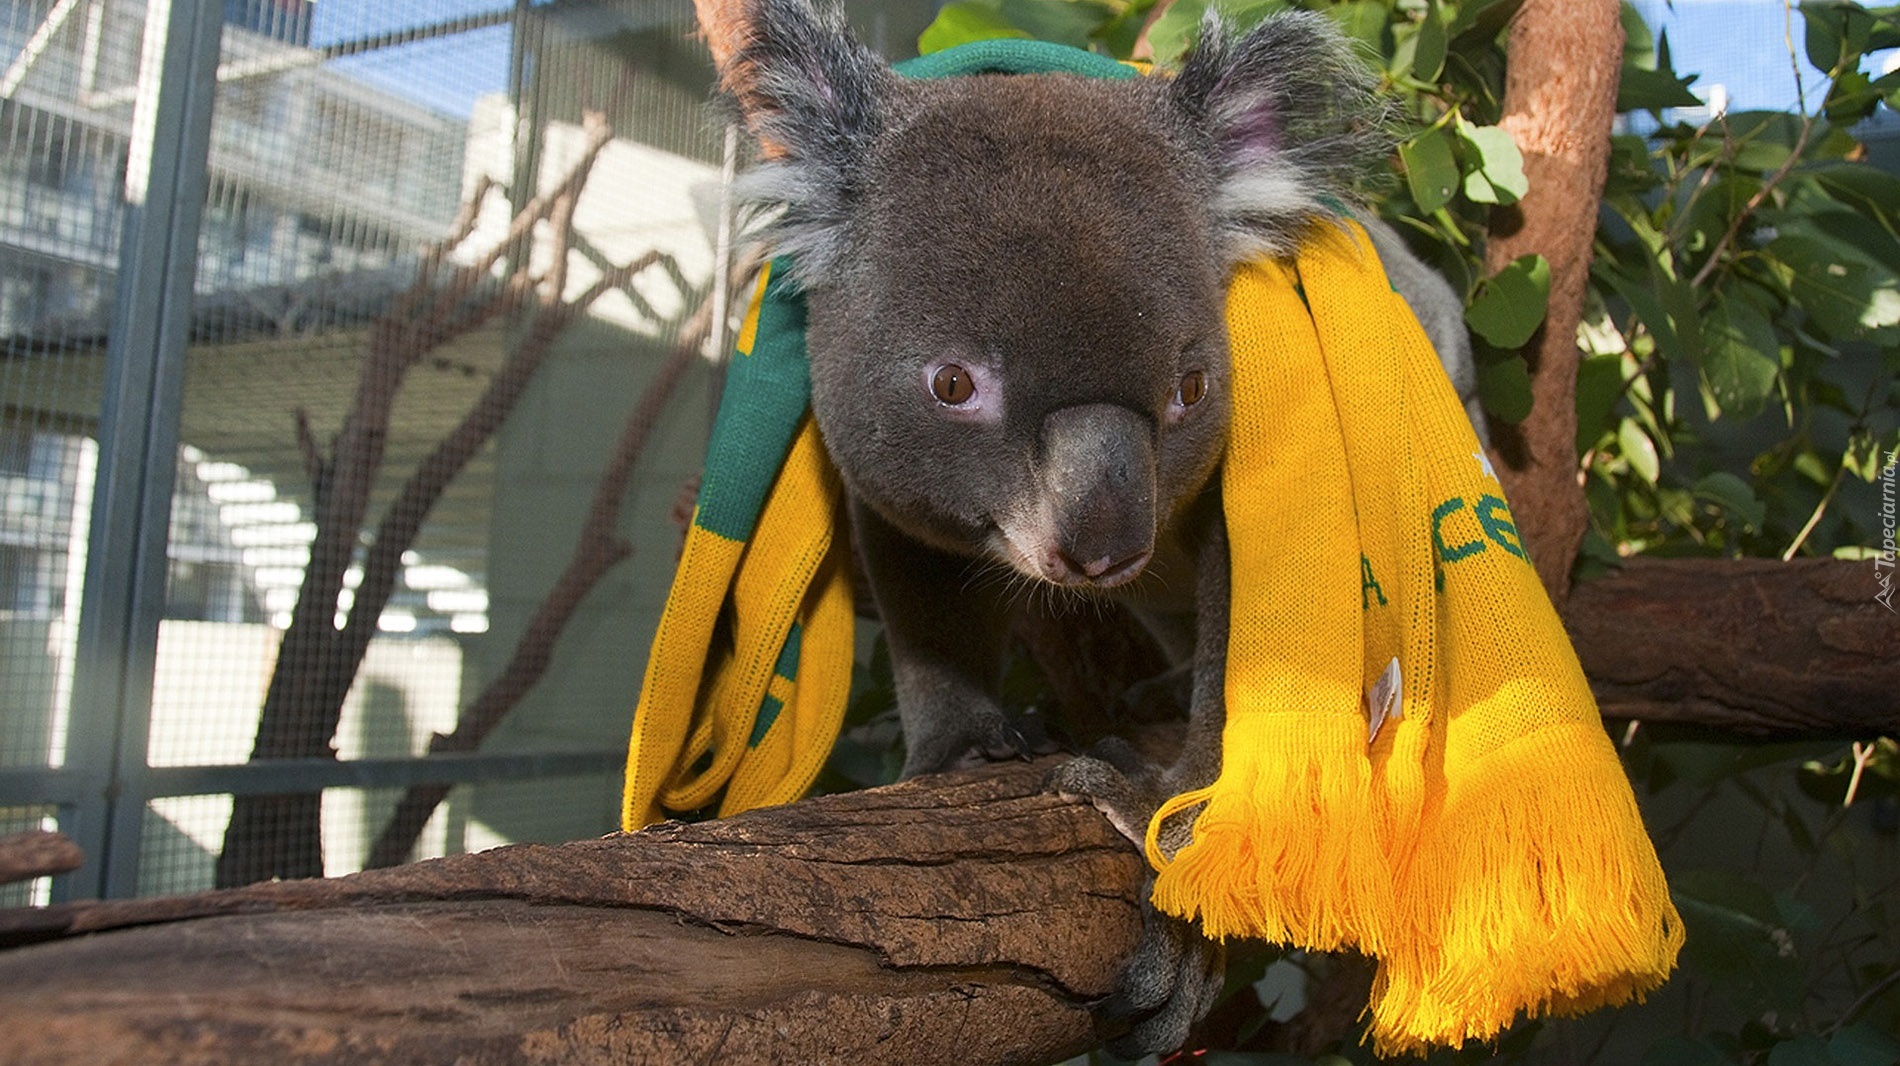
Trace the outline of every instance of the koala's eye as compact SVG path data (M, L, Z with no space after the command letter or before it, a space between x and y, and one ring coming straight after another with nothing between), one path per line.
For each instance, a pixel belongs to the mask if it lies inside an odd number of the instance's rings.
M964 367L954 364L944 364L935 371L930 382L931 391L937 400L948 406L960 406L970 401L975 396L975 387L971 375Z
M1176 403L1183 407L1192 407L1206 397L1207 389L1206 378L1204 372L1197 370L1189 372L1182 377L1177 388Z

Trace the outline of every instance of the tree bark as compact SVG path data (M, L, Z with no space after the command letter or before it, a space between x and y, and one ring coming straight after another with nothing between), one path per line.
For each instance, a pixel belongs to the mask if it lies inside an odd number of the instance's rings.
M1138 933L1143 862L1092 808L1039 792L1047 763L1001 765L691 825L669 823L644 832L558 846L523 845L328 881L285 882L169 899L93 903L0 914L0 942L114 931L0 953L0 1021L13 1063L501 1063L873 1061L961 1064L1058 1061L1100 1042L1088 1005L1107 994Z
M64 873L77 869L83 864L83 852L71 839L61 833L41 830L35 830L0 837L0 885Z
M1672 723L1758 738L1804 736L1851 739L1900 734L1900 616L1874 598L1882 591L1873 562L1814 559L1785 562L1765 559L1652 559L1639 557L1600 577L1579 583L1562 609L1564 623L1605 718ZM1077 616L1019 632L1034 657L1058 668L1050 673L1059 704L1114 705L1118 694L1153 677L1152 657L1130 653L1140 635L1123 614ZM1154 712L1133 701L1132 723L1152 721ZM1166 700L1170 686L1143 685L1149 695ZM1073 678L1061 671L1078 658L1088 665Z
M751 813L737 818L557 846L524 845L325 881L280 882L183 898L83 903L0 912L0 946L67 939L0 954L0 1026L15 1062L240 1063L788 1061L1055 1062L1103 1039L1087 1008L1105 994L1138 935L1142 860L1092 809L1038 792L1050 761L1001 765ZM1743 732L1859 736L1900 732L1900 619L1881 605L1871 562L1639 559L1611 575L1579 586L1564 615L1608 716L1684 722Z
M1808 734L1851 738L1900 734L1900 617L1873 598L1880 590L1874 563L1830 560L1632 560L1612 574L1579 584L1564 609L1565 621L1605 716L1697 725L1756 737Z
M1511 24L1501 126L1512 134L1523 156L1529 191L1517 205L1495 212L1486 249L1487 274L1526 254L1541 253L1551 266L1551 286L1546 321L1527 356L1530 365L1533 403L1531 415L1520 425L1496 427L1501 478L1528 551L1553 599L1561 603L1569 591L1570 572L1588 522L1587 506L1577 475L1575 386L1580 357L1575 335L1581 319L1600 199L1606 174L1624 36L1616 0L1527 0Z

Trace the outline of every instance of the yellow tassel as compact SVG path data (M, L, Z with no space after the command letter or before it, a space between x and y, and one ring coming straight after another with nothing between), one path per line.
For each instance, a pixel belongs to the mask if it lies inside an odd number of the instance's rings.
M1457 764L1440 809L1430 813L1415 863L1401 876L1394 933L1379 965L1373 993L1371 1037L1381 1055L1493 1038L1517 1017L1575 1014L1639 998L1664 983L1683 940L1683 931L1623 772L1606 735L1596 723L1565 723L1510 742L1472 763ZM1500 698L1523 698L1523 693L1502 692Z
M1270 723L1253 716L1229 722L1222 752L1247 752L1214 786L1174 798L1150 824L1150 856L1158 871L1152 901L1164 912L1199 920L1204 932L1212 938L1246 937L1301 944L1318 950L1354 949L1375 953L1382 948L1376 916L1389 909L1389 878L1379 875L1384 864L1369 808L1370 765L1364 758L1342 765L1337 753L1365 746L1365 724L1358 715L1282 712ZM1170 859L1159 854L1153 838L1166 817L1204 800L1205 805L1194 823L1194 840Z

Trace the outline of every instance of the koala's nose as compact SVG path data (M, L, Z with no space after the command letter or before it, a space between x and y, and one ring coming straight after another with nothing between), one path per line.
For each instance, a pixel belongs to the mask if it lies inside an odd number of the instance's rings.
M1055 524L1053 548L1066 579L1110 587L1135 577L1152 555L1155 527L1155 459L1152 421L1117 405L1098 404L1061 409L1046 417L1043 429L1043 491Z
M1057 550L1062 562L1072 571L1094 583L1109 586L1121 583L1139 574L1152 556L1152 549L1145 547L1135 553L1119 558L1107 555L1085 562L1072 557L1066 549Z

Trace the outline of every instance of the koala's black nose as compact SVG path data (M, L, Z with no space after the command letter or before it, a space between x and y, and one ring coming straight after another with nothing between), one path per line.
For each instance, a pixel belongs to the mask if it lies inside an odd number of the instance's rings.
M1054 522L1053 543L1061 579L1107 586L1118 584L1137 576L1152 554L1155 530L1155 468L1153 423L1148 419L1118 405L1093 404L1058 410L1044 420L1041 489Z

